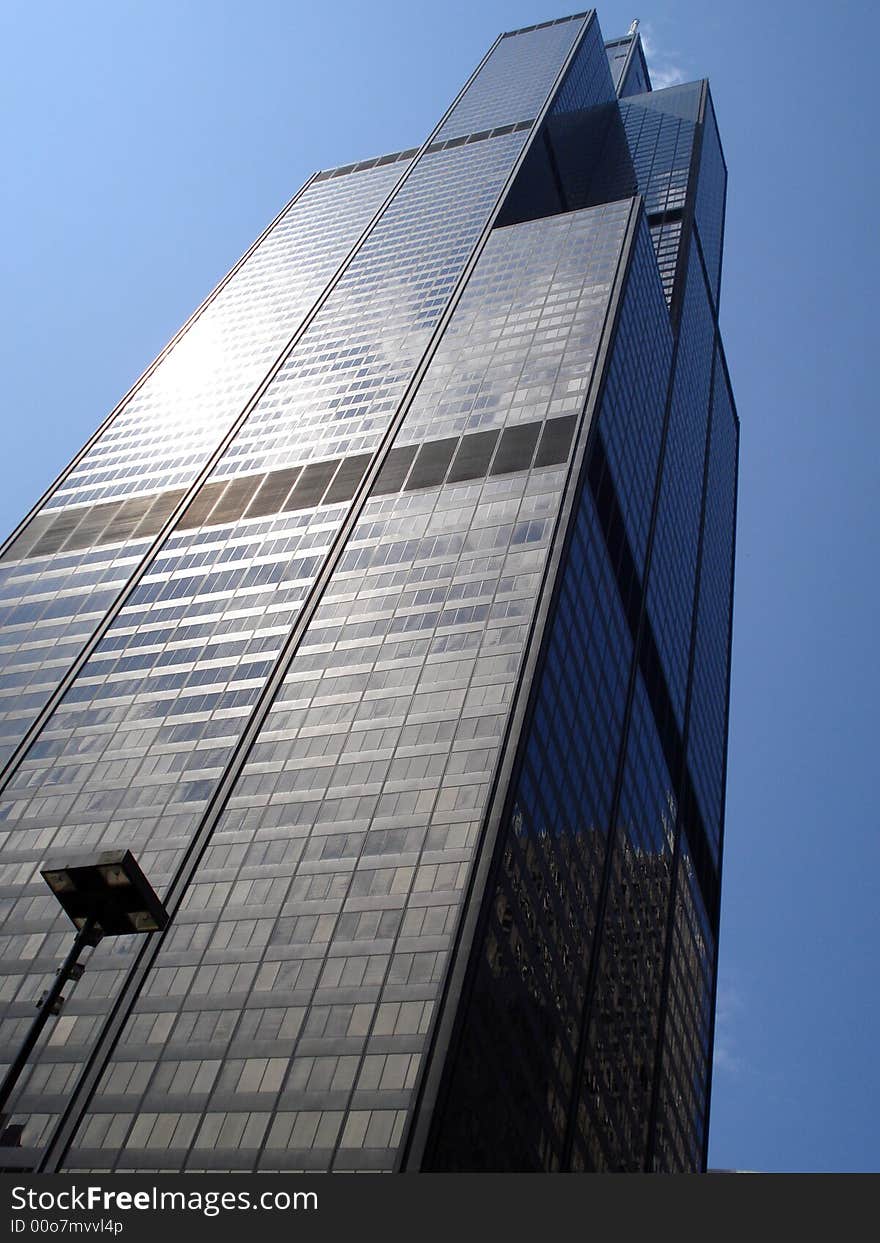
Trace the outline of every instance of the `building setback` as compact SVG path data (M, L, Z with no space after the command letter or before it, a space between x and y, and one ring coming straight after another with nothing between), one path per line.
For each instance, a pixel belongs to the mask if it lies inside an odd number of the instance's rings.
M45 1170L698 1170L705 1169L723 829L738 428L717 324L726 174L707 82L652 91L637 33L605 44L593 11L501 35L422 147L313 175L125 397L0 552L0 847L2 1056L10 1062L71 936L39 865L129 847L174 917L162 935L103 940L28 1068L4 1122L0 1165Z

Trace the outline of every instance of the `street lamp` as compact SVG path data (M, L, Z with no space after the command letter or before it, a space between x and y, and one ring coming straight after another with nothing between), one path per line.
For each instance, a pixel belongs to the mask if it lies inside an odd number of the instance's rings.
M59 1014L65 1002L62 991L68 980L76 982L86 969L78 959L84 948L96 946L104 936L151 933L165 928L169 920L168 913L129 850L104 852L82 862L41 868L41 874L77 929L75 940L53 983L37 1002L38 1012L0 1088L0 1112L4 1108L33 1048L50 1016Z

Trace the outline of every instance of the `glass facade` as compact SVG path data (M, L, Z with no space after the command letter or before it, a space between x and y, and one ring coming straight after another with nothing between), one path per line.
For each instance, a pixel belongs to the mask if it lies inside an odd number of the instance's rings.
M605 47L593 12L502 35L421 148L315 175L127 396L0 553L0 722L1 1039L10 1061L70 936L39 865L121 846L131 849L173 916L163 935L104 940L25 1071L0 1132L0 1163L10 1168L92 1170L700 1169L704 1154L723 815L738 427L716 324L726 174L706 84L651 93L637 35Z

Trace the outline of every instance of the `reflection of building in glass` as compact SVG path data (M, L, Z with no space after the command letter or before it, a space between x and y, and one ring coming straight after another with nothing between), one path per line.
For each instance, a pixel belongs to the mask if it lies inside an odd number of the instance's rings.
M726 173L706 82L651 92L637 35L605 46L592 13L503 35L422 147L313 176L130 393L2 549L2 979L4 1048L14 1051L68 934L37 872L43 858L130 847L174 918L143 946L104 941L27 1074L5 1125L4 1166L85 1170L701 1169L705 1159L724 792L737 429L717 323Z

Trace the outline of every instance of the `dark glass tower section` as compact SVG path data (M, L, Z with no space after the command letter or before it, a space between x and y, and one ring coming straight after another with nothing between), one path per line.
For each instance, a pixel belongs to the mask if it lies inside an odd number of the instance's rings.
M10 1061L70 936L38 867L103 849L131 848L173 915L168 930L136 943L106 938L24 1074L0 1135L0 1165L39 1170L699 1170L705 1165L723 826L738 427L717 325L726 174L707 82L652 92L637 34L604 44L592 11L502 35L422 147L315 174L173 340L0 550L0 900L0 1039Z

